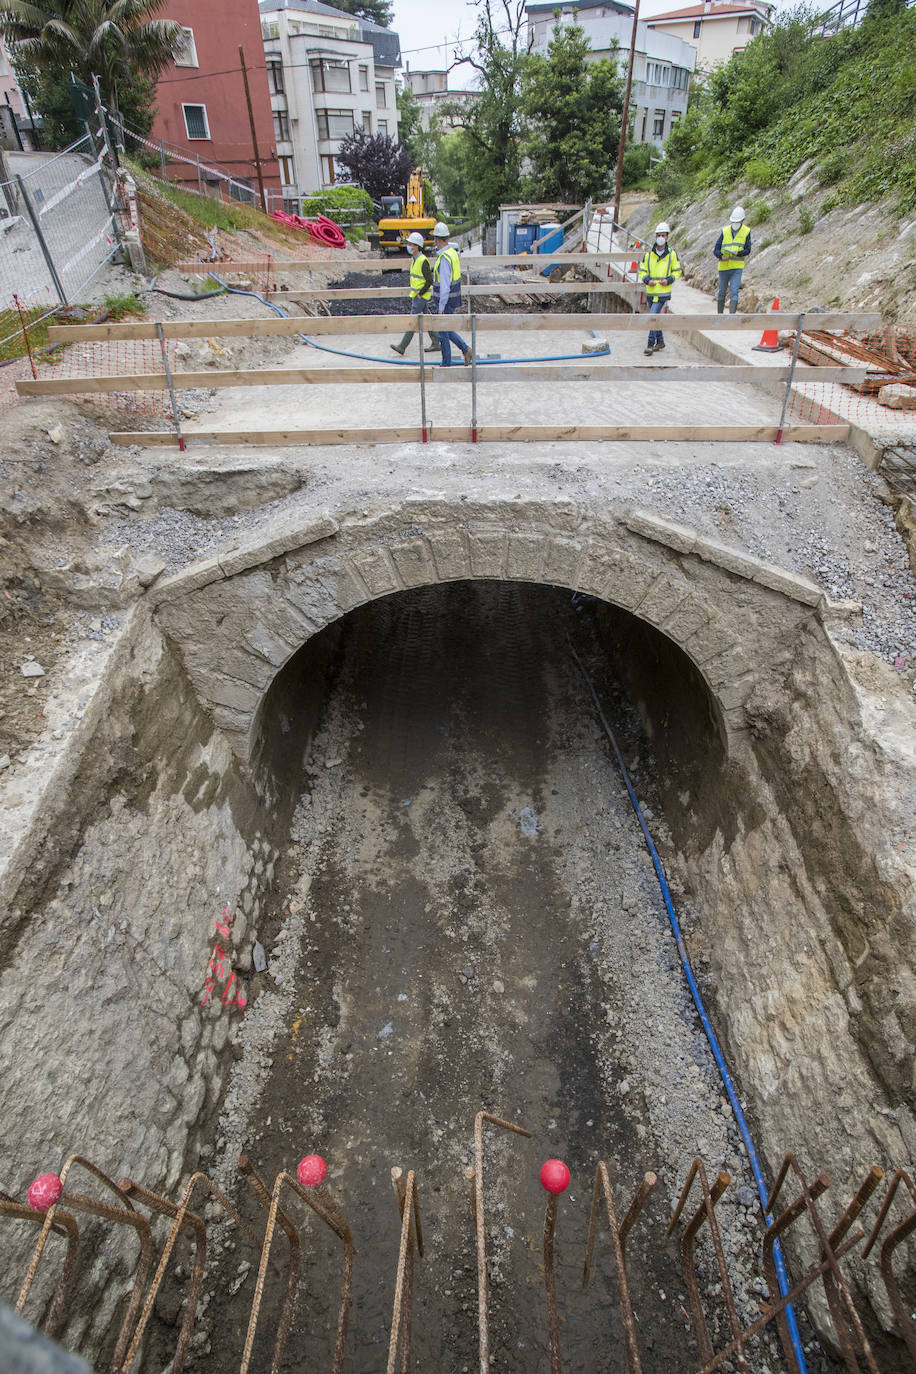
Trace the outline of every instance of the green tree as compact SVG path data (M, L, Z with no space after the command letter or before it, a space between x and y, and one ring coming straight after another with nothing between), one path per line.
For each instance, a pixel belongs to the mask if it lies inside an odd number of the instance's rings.
M76 89L69 78L25 68L17 62L17 76L33 111L42 118L42 141L50 148L62 148L85 135L84 103L74 101L74 89L86 90L85 86ZM156 113L156 79L137 76L120 94L120 112L126 126L142 136L149 135ZM128 139L129 152L133 146ZM154 160L158 166L158 154Z
M430 174L447 215L464 217L469 211L469 196L471 181L468 169L471 145L467 131L460 128L438 134L430 164Z
M425 165L428 161L427 136L422 124L422 113L419 103L408 86L401 86L396 93L396 99L398 114L398 138L408 152L415 166Z
M333 8L364 18L385 27L389 27L393 17L393 6L390 0L333 0Z
M521 152L530 159L532 170L525 187L534 197L578 203L607 189L610 169L616 167L624 89L613 57L589 61L590 43L581 25L555 26L547 55L531 54L525 59L521 90L521 106L526 122Z
M119 112L124 94L139 77L155 78L184 42L182 26L176 21L155 18L167 0L40 0L3 0L0 19L5 37L12 46L14 59L34 71L39 81L52 82L69 72L91 87L93 74L98 76L104 104L114 113Z
M457 59L453 66L468 65L477 75L481 91L472 102L459 100L443 104L441 114L443 119L461 127L465 134L465 163L468 211L485 218L494 218L501 203L518 199L520 187L520 155L521 117L519 101L519 87L525 52L525 0L477 0L478 16L475 55Z

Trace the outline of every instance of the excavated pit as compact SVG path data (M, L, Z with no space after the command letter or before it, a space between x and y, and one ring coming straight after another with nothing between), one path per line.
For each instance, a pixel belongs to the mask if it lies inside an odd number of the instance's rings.
M799 752L773 703L756 708L769 727L754 771L729 756L719 707L693 663L669 639L625 611L553 586L460 581L379 598L314 635L277 675L260 709L250 778L203 715L177 659L150 624L137 626L112 673L111 699L72 796L58 855L27 896L32 915L6 931L5 972L22 989L21 1008L1 1026L22 1117L11 1125L7 1149L24 1181L73 1149L169 1194L196 1165L226 1184L243 1150L268 1179L312 1150L326 1154L358 1246L351 1368L376 1370L385 1354L399 1227L388 1177L392 1163L417 1169L429 1248L416 1282L415 1349L418 1369L472 1366L476 1339L475 1275L464 1169L472 1157L472 1117L482 1106L528 1126L536 1139L488 1138L493 1349L503 1370L547 1369L539 1256L543 1206L536 1170L546 1156L565 1157L574 1175L558 1228L563 1342L569 1369L624 1368L607 1293L612 1263L606 1243L589 1294L578 1288L592 1170L602 1157L625 1198L648 1168L662 1181L630 1248L634 1297L652 1366L696 1364L674 1248L662 1241L663 1221L696 1152L736 1177L720 1215L743 1317L756 1315L757 1212L744 1157L680 973L656 880L572 645L593 675L667 865L708 993L772 1167L796 1121L809 1169L832 1163L854 1178L872 1161L847 1148L849 1116L862 1114L864 1067L873 1055L870 1101L893 1101L894 1074L861 1016L852 1049L837 1039L834 1063L813 1062L799 1021L790 1097L769 1109L764 1048L782 1041L786 1013L756 1005L756 989L778 986L779 959L828 938L816 921L798 928L799 898L785 883L799 842L809 883L828 901L823 878L844 852L847 866L829 879L846 894L849 942L855 947L854 893L864 878L860 842L825 794L814 755L803 760L810 792L794 791ZM217 1242L193 1367L220 1373L238 1365L256 1270L239 1273L240 1248ZM303 1261L303 1299L293 1327L294 1368L329 1364L340 1257L318 1234ZM67 1343L109 1352L124 1299L111 1240L80 1278ZM203 996L213 925L232 906L231 958L248 1010ZM143 1368L160 1369L174 1340L181 1291L168 1285L159 1303ZM750 966L761 905L773 913L774 966ZM267 1367L278 1296L268 1292L257 1368ZM870 1136L890 1163L898 1142L890 1123L876 1115ZM49 1077L25 1071L36 1033L46 1037ZM837 1086L835 1108L805 1137L805 1119L825 1109L824 1079ZM151 1067L140 1076L121 1047L142 1041ZM757 1351L755 1369L781 1367L769 1341ZM22 1249L8 1253L7 1297L21 1268ZM95 1008L73 1043L72 1007ZM251 968L255 940L268 950L266 972ZM812 1345L808 1368L830 1368L829 1358ZM765 814L763 796L779 796L781 808Z

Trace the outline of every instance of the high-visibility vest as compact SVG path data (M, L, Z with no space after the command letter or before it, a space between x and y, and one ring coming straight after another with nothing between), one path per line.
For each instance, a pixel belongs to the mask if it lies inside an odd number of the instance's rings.
M434 268L434 281L438 287L440 279L440 266L442 258L447 258L450 266L450 296L456 292L460 294L461 280L461 267L458 251L450 245L438 253Z
M743 266L745 258L725 252L730 247L743 248L750 234L750 229L743 223L735 234L732 230L730 223L722 229L722 250L724 255L718 262L718 271L728 270L736 266Z
M643 259L639 270L641 279L646 281L647 294L651 300L670 297L671 293L671 285L661 285L660 280L670 277L678 278L683 274L676 252L669 248L667 252L659 256L653 248L648 250Z
M409 286L411 298L420 297L425 300L430 300L432 289L432 273L427 282L425 269L430 265L421 250L412 258L409 273Z

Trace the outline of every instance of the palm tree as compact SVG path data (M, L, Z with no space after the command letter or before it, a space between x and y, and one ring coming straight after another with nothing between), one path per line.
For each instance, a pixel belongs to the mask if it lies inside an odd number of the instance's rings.
M177 21L154 18L167 0L42 0L41 4L23 0L0 0L0 22L6 39L13 45L13 55L39 72L60 75L69 72L89 86L93 75L98 76L104 102L112 113L118 113L118 91L138 76L156 77L181 46L184 31Z

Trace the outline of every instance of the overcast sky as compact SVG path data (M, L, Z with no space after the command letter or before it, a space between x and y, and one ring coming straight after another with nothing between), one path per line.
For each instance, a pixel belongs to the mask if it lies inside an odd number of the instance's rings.
M473 0L394 0L394 27L400 36L402 59L412 69L440 69L448 66L453 59L456 46L465 52L471 51L477 12ZM641 0L640 16L648 16L676 8L692 0ZM464 80L457 72L451 84L459 87ZM494 15L501 12L501 5L493 4ZM463 68L467 75L467 84L471 84L469 68Z

